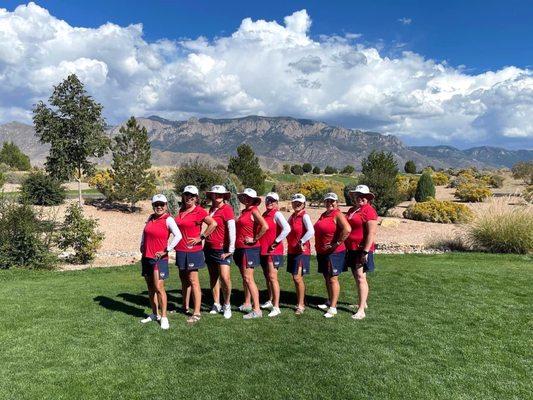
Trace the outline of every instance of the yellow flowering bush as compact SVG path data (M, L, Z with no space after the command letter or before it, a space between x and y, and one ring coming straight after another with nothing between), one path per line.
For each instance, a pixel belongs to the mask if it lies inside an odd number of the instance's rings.
M404 211L403 216L406 218L421 221L443 223L461 223L466 222L472 219L473 215L472 211L464 204L455 203L451 201L441 201L431 198L427 201L411 205Z
M435 186L444 186L448 185L450 180L448 175L442 172L435 172L432 174L432 178Z
M463 201L470 202L481 202L488 197L492 196L492 191L485 186L475 181L460 184L456 189L456 192L454 193L454 197Z
M101 170L97 172L89 179L88 183L91 188L94 188L104 195L107 200L112 201L116 199L116 195L114 187L114 178L110 170L106 169L107 170Z

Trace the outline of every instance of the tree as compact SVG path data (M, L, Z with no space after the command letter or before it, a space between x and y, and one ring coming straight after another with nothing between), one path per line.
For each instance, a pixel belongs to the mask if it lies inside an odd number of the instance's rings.
M514 178L517 179L522 179L525 183L529 185L533 184L533 161L522 161L514 165L511 170Z
M337 169L328 165L328 166L325 167L324 172L326 174L336 174L338 172Z
M291 173L295 175L303 175L304 173L304 171L301 165L296 164L292 166L291 167Z
M5 184L6 179L4 174L0 171L0 190L2 189L4 184Z
M404 168L405 173L414 174L416 174L416 165L413 160L409 160L405 163Z
M398 167L391 152L376 151L372 151L368 156L362 160L362 174L360 183L368 186L375 195L374 205L379 215L384 216L388 210L396 205L398 201L398 197L396 185L396 176L398 172Z
M42 100L33 108L33 117L36 133L42 143L47 143L51 145L49 154L46 160L45 166L50 175L59 180L65 180L73 178L78 182L78 199L81 206L81 181L84 176L90 176L94 170L96 164L90 158L102 157L109 148L109 139L105 134L105 122L102 116L102 106L87 95L82 83L75 74L71 74L64 81L55 87L49 99L50 108Z
M26 171L30 170L31 166L29 157L23 153L17 145L12 142L4 142L1 150L0 151L0 163L4 163L13 168L20 171Z
M303 172L306 173L310 173L312 170L312 165L309 163L304 163L302 166Z
M291 168L290 164L283 164L283 173L286 174L290 174L291 172Z
M127 122L125 127L121 127L118 135L114 138L112 148L113 157L112 164L112 173L114 181L114 187L117 198L127 200L130 204L132 212L138 200L152 196L155 191L155 177L153 173L148 170L151 168L151 149L146 128L139 126L135 118L131 117Z
M225 181L225 175L223 171L213 169L209 164L202 162L197 157L197 159L184 163L174 174L173 180L174 182L174 189L176 193L181 194L185 186L190 185L194 185L199 189L201 198L205 198L205 191L209 190L213 185L220 184Z
M354 167L350 165L346 165L341 171L340 173L344 175L349 175L354 173L355 172L355 168Z
M66 197L65 189L61 184L61 182L42 171L35 171L30 173L22 183L20 191L20 202L35 205L50 206L62 204Z
M317 166L315 166L312 171L313 174L317 175L321 173L321 171L319 167Z
M435 186L433 180L432 175L429 171L425 171L421 176L417 184L415 195L415 200L418 202L423 202L428 200L431 198L435 198L435 191L436 193Z
M228 171L235 174L241 180L242 184L246 187L254 188L258 193L262 193L264 189L265 176L259 164L259 161L251 147L245 143L237 147L237 156L233 157L230 157L228 165Z

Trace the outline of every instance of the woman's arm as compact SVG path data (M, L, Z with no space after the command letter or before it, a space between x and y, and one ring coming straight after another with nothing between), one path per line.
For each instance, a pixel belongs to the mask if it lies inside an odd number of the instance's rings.
M311 220L309 215L305 214L303 217L303 223L306 229L306 233L304 234L300 240L301 244L304 244L311 239L314 235L315 234L314 227Z
M204 217L203 222L206 223L207 227L203 234L204 237L206 237L210 235L216 228L217 227L217 223L211 216L207 215L208 216Z
M259 231L253 239L253 243L256 243L266 232L269 228L268 225L265 220L257 209L254 209L252 212L253 217L256 222L260 224L260 229Z
M335 222L338 228L340 226L342 230L341 231L338 238L336 243L333 245L336 247L343 243L348 237L351 231L351 227L348 222L344 214L342 213L337 213L335 216Z
M367 232L368 232L364 241L363 250L367 252L370 250L372 244L375 240L375 236L377 231L378 221L376 220L369 220L366 222Z
M280 211L277 211L274 216L274 222L283 229L270 246L269 251L273 251L286 237L290 232L291 230L290 226Z

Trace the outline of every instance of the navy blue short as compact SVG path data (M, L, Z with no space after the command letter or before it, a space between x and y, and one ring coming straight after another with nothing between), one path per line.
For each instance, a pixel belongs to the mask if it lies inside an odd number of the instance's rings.
M142 276L149 277L153 276L154 270L158 270L159 274L159 280L166 280L169 275L168 258L161 259L147 258L142 258L141 262L142 270Z
M204 267L205 263L204 254L202 250L194 252L190 252L176 251L176 264L181 271L194 271Z
M261 255L260 258L260 262L263 269L267 269L267 271L269 267L268 264L271 260L275 269L279 269L279 267L283 265L284 260L284 256L282 255Z
M362 267L364 272L373 272L375 268L374 260L374 256L373 252L368 252L367 262L365 263L362 262L363 250L348 250L346 254L346 267L353 268L357 269Z
M323 274L327 274L331 276L337 276L341 273L347 270L345 264L345 251L328 254L317 254L318 268L318 272Z
M230 256L225 259L224 259L220 257L224 254L224 250L212 249L204 248L204 250L205 262L209 265L230 265L232 257Z
M242 248L236 249L234 254L234 258L236 265L240 268L244 266L247 268L253 268L260 265L260 247L256 247L252 248Z
M302 268L302 275L306 275L310 273L310 255L302 254L289 254L287 257L287 271L293 275L297 275L300 267Z

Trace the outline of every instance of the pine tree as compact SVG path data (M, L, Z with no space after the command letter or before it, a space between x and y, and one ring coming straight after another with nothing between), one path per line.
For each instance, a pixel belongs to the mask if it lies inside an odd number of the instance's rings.
M387 211L398 203L398 192L396 184L396 176L398 173L398 168L397 164L394 160L392 153L388 152L382 152L372 151L367 158L362 160L362 169L361 184L366 184L376 196L373 203L379 215L385 215Z
M20 171L26 171L30 170L31 166L29 157L23 153L17 145L12 142L4 142L1 150L0 151L0 163L4 163L13 168Z
M265 176L259 164L259 161L251 147L245 143L237 147L237 156L230 158L228 165L228 171L238 176L244 186L255 189L258 193L262 193L264 189Z
M422 202L426 201L430 198L435 198L436 191L432 177L430 172L426 170L421 176L417 184L415 195L415 200L418 202Z
M155 177L153 173L148 170L151 168L151 149L146 128L139 126L135 118L131 117L127 122L125 127L121 127L118 135L114 138L112 148L113 157L112 164L112 172L114 183L114 188L118 198L127 200L130 204L131 210L133 211L136 203L140 200L151 196L155 191Z
M87 95L82 83L75 74L71 74L64 81L55 87L49 101L51 108L41 101L33 108L33 118L36 134L39 138L41 143L46 143L51 145L45 165L47 172L54 178L62 181L73 178L78 182L78 197L80 206L82 202L81 191L81 183L83 176L90 176L95 168L95 162L90 159L97 157L102 157L109 148L109 139L105 134L105 122L102 116L102 106Z

